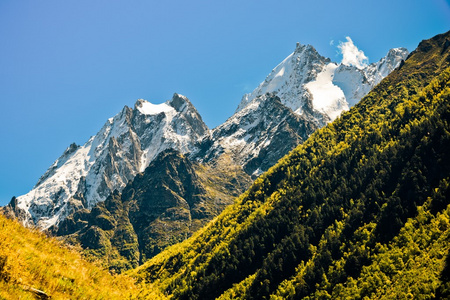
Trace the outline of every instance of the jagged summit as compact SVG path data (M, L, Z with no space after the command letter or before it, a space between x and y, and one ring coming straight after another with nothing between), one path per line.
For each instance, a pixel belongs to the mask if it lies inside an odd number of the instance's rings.
M295 51L280 63L252 93L244 95L234 115L223 124L212 130L211 135L204 139L200 152L195 156L201 160L209 161L225 153L231 155L238 163L242 165L247 173L255 177L265 171L296 146L307 138L312 132L328 123L355 104L405 59L408 52L405 48L398 48L390 50L387 55L378 62L369 65L362 69L355 66L335 63L319 54L313 46L297 43Z
M260 85L251 93L244 95L236 111L240 111L254 99L269 92L274 93L280 98L282 103L300 115L322 115L320 122L324 124L336 118L339 114L355 104L386 76L399 65L402 60L406 59L408 52L405 48L395 48L390 50L384 58L363 68L334 62L320 55L313 46L297 43L295 51L276 67L272 71Z
M97 203L104 200L115 190L120 191L138 172L142 172L156 156L165 149L172 148L184 153L191 152L198 139L207 133L208 129L195 109L186 97L175 94L172 99L164 103L156 105L141 99L137 100L134 109L125 106L120 113L107 121L100 131L82 146L71 144L39 180L35 187L25 195L17 197L14 209L19 211L14 214L22 216L22 220L25 224L36 225L44 229L57 224L73 211L83 208L91 208Z
M138 110L143 114L150 115L155 115L161 113L168 113L172 110L179 112L181 112L187 108L190 109L195 109L194 107L187 97L176 93L174 93L172 99L160 104L153 104L146 100L142 99L138 99L133 107Z
M294 54L306 55L310 57L314 57L317 59L322 57L315 48L315 47L309 44L304 45L298 42L297 41L296 47L294 51Z
M175 110L180 112L186 108L186 107L190 107L193 108L193 106L191 102L190 102L188 98L182 95L175 93L172 98L172 99L168 101L168 104L174 108Z
M266 78L252 93L244 95L236 111L240 111L256 97L269 93L276 93L284 105L290 108L301 115L302 109L302 105L307 101L306 96L301 93L304 84L314 79L318 73L320 73L326 64L330 62L330 59L323 57L310 45L302 45L298 43L294 52L291 54L278 65L272 71Z

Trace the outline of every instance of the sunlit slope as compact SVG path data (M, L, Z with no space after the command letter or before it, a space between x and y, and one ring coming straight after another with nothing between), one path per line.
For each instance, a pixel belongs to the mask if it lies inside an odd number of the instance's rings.
M135 275L177 299L283 299L398 298L417 297L422 298L445 297L449 295L448 283L450 176L450 34L446 33L422 42L403 64L383 81L357 105L328 126L318 131L266 173L256 180L252 187L211 223L190 239L163 252L135 271Z
M94 264L85 261L76 250L70 250L66 248L59 242L35 230L28 229L14 221L7 219L0 213L0 299L46 299L50 297L54 299L130 299L137 295L138 289L133 280L125 276L113 276Z

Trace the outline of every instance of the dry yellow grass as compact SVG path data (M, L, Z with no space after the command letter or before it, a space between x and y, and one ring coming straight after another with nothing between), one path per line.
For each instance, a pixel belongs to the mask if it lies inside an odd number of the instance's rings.
M0 213L0 299L36 299L38 294L42 291L41 299L45 299L47 295L54 299L134 299L138 297L139 289L132 278L125 275L112 275L98 265L85 261L76 249L69 249L60 242L53 238L49 238L40 232L23 227L15 221L7 219Z

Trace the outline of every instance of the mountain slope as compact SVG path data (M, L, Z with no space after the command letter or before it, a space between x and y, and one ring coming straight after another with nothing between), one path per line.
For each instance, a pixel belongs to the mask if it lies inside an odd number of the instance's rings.
M213 161L224 154L230 156L238 164L242 166L247 173L256 176L274 165L276 161L298 145L306 140L319 126L316 121L296 114L290 109L282 104L277 96L269 94L258 97L250 104L236 113L223 124L214 129L209 136L203 139L198 152L194 153L193 158L208 162Z
M363 68L355 66L332 62L331 60L320 55L312 45L302 45L298 43L295 51L276 67L272 71L267 77L252 93L244 95L236 111L243 109L256 98L267 93L275 93L281 100L282 104L286 106L299 115L315 115L322 124L335 119L339 114L355 104L385 77L399 65L401 61L406 59L408 52L405 48L395 48L390 50L384 58Z
M157 284L161 290L177 299L260 299L375 298L432 297L436 295L448 295L448 273L450 226L450 158L450 31L421 43L402 65L384 80L358 104L331 124L313 134L309 139L257 180L250 189L216 219L190 239L165 251L136 270L135 275L149 282Z
M51 229L57 235L74 244L80 243L86 252L103 260L110 269L119 272L138 266L168 246L186 239L223 210L225 206L233 203L233 199L245 190L250 184L250 177L238 166L234 166L230 160L218 161L215 166L197 164L171 148L160 153L144 172L137 175L120 193L116 191L103 202L99 203L90 210L79 210L62 221L59 226Z
M186 97L176 94L172 99L163 104L155 105L143 100L137 100L134 109L126 107L116 116L108 120L101 130L83 146L72 144L39 180L35 187L28 194L15 198L7 209L20 219L24 224L35 225L43 229L56 225L72 212L85 208L90 209L97 203L103 201L115 190L121 191L129 180L133 179L138 172L142 172L157 155L162 151L169 148L173 148L183 153L192 151L199 138L205 135L208 129L195 109Z
M132 279L126 276L113 276L95 264L86 262L76 250L70 250L54 239L48 238L42 233L25 228L15 221L7 219L0 213L0 299L117 299L136 298L139 290ZM150 291L156 300L158 295Z

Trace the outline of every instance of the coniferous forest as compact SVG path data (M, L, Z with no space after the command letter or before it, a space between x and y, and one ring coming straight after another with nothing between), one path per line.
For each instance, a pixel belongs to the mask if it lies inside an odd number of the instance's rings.
M406 61L354 107L331 124L313 134L310 138L255 181L251 188L239 198L218 217L189 240L170 248L134 271L133 275L155 285L164 293L178 299L388 299L399 298L436 299L450 297L449 272L450 186L450 32L422 42Z

